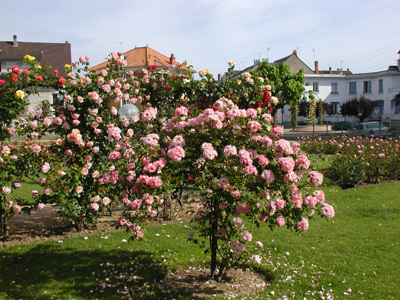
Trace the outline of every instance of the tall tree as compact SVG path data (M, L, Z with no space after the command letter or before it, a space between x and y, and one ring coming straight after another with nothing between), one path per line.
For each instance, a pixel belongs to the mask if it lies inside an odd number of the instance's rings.
M274 66L265 61L260 64L257 72L260 76L268 78L271 86L271 94L277 96L279 100L278 104L274 108L273 115L280 109L282 109L288 104L292 113L291 125L292 129L295 129L297 125L297 116L298 108L304 88L305 79L303 69L296 73L291 72L288 64L284 63L280 64Z
M362 96L358 98L354 97L350 99L346 102L342 104L341 109L341 114L344 116L353 116L359 119L360 122L362 122L374 112L379 106L379 102L377 101L372 101L368 99L364 96Z

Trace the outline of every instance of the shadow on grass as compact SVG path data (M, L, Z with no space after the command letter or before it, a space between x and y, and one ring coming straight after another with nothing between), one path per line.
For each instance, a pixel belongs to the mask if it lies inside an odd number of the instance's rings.
M107 251L103 249L95 250L78 250L74 248L65 248L54 245L37 245L23 253L18 253L2 251L0 262L0 299L46 299L174 299L197 299L196 294L202 293L207 295L220 294L227 291L222 291L217 287L213 287L201 284L210 280L207 273L198 274L191 278L185 278L185 282L180 282L181 277L172 279L168 276L170 271L165 264L154 258L154 254L150 252L115 249ZM273 281L273 275L268 269L254 269L256 273L261 273L266 281Z
M147 299L172 299L175 295L170 293L170 287L161 286L160 281L167 276L167 267L153 260L152 253L142 251L114 250L109 251L99 250L78 251L74 249L59 248L55 245L38 245L22 254L10 253L2 250L0 264L0 297L5 296L13 299L119 299L130 296L134 298ZM191 293L186 292L187 296Z

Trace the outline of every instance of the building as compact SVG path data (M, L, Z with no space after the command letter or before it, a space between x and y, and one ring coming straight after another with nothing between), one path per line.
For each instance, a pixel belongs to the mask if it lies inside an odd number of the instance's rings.
M304 87L306 91L312 90L314 95L317 99L334 105L334 110L335 114L331 116L324 115L324 121L338 122L339 121L348 121L356 123L357 119L353 117L343 117L340 113L340 108L341 104L354 97L359 97L363 95L368 99L380 102L380 108L369 118L377 120L381 120L393 128L400 128L400 104L395 100L396 95L400 93L400 57L396 66L389 66L387 70L376 72L353 74L349 69L345 70L340 69L334 70L319 70L318 65L318 61L314 61L314 70L307 66L298 56L296 50L290 55L271 63L273 65L284 63L288 64L292 72L297 72L303 68L306 84ZM285 124L290 123L291 116L289 110L285 109L283 119L281 115L277 116L277 120L283 120ZM257 69L260 61L255 59L254 65L233 75L238 76L244 72L253 71ZM299 121L303 120L306 121L306 118L299 117Z
M22 69L24 68L28 68L29 66L23 64L23 59L25 55L30 55L36 58L37 61L42 65L48 65L53 67L62 73L65 68L64 66L71 63L71 45L67 41L64 43L53 43L31 42L22 42L17 40L17 35L14 35L12 41L0 41L0 67L1 75L7 74L11 70L12 66L16 65ZM34 109L38 107L43 99L53 103L53 98L56 94L54 90L44 89L40 95L30 95L29 98L30 103L29 107Z
M314 95L319 99L327 103L332 103L334 106L335 116L325 116L324 120L335 121L344 119L340 113L340 105L351 98L364 96L368 99L374 101L379 101L380 105L378 109L369 119L380 120L392 126L391 121L397 119L400 121L400 107L394 99L400 91L400 58L397 66L389 66L387 70L375 72L353 74L349 70L323 71L318 70L318 62L315 62L314 74L305 74L306 81L311 85L304 87L308 90L312 90ZM351 117L349 121L356 122L357 119Z
M126 70L128 71L132 70L133 71L142 69L153 65L157 66L158 70L165 72L172 73L178 73L181 69L188 70L193 73L197 71L187 67L185 63L180 63L176 61L174 54L172 54L168 57L153 49L148 46L145 47L136 47L122 54L127 62ZM90 70L99 70L104 69L107 65L107 61L103 62L90 68Z

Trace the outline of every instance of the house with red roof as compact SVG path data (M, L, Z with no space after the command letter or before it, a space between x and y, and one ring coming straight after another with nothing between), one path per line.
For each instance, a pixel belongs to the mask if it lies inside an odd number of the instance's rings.
M188 67L184 62L180 63L176 60L173 52L169 57L147 46L144 47L136 47L122 54L127 62L127 66L126 69L135 71L150 66L157 66L158 69L169 73L177 73L181 70L188 70L193 73L196 71ZM100 70L106 67L107 61L89 68L92 70Z

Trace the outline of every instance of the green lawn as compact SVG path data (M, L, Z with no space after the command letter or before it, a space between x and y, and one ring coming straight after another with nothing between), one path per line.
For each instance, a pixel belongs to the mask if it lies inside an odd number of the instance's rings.
M327 202L335 206L336 216L330 221L318 218L310 222L310 230L300 234L281 228L272 232L266 228L257 229L252 239L264 242L262 260L268 280L268 286L265 291L246 299L284 299L284 295L290 299L329 299L330 294L336 299L400 299L400 258L398 254L400 245L400 183L390 183L343 190L328 180L324 186ZM129 235L124 232L105 233L101 235L75 238L0 249L0 299L129 299L116 291L130 289L135 292L131 299L193 299L190 294L180 295L170 293L168 288L160 288L157 284L167 272L182 267L207 263L209 258L197 246L187 242L188 222L147 228L144 241L128 242Z

